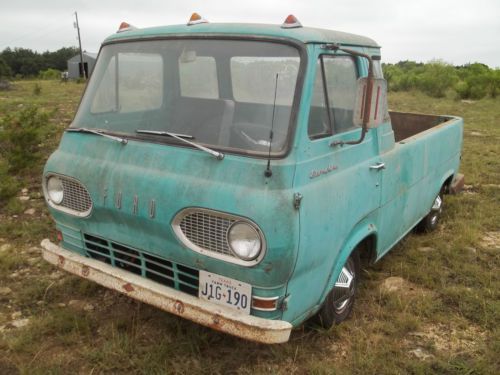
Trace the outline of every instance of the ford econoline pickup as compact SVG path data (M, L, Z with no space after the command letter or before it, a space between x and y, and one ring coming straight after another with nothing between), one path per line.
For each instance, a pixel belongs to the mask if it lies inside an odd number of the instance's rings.
M459 117L389 112L379 44L368 38L342 32L303 27L292 15L281 25L243 24L211 24L195 13L188 24L140 29L123 22L118 32L105 40L74 119L64 133L59 146L47 161L43 174L44 195L57 229L57 242L42 241L44 259L62 269L199 324L246 339L264 343L286 343L293 328L314 316L325 328L341 322L350 316L360 277L360 258L376 262L415 227L428 231L437 227L444 194L459 191L464 177L458 173L461 154L463 122Z

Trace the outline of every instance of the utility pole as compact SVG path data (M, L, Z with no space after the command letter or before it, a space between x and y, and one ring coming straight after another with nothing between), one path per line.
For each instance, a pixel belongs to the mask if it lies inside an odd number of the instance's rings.
M78 36L79 46L80 60L83 77L85 79L87 79L87 77L84 66L83 55L81 43L80 31L79 27L78 18L77 12L75 11L76 22L75 22L74 26L77 30Z

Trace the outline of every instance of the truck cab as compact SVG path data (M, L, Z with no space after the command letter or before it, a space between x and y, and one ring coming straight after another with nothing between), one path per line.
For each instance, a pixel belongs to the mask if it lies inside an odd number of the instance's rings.
M58 244L43 240L43 258L63 269L197 323L250 340L268 343L287 342L292 329L316 314L326 327L346 319L351 311L358 282L360 255L376 261L417 224L432 230L442 208L442 193L457 190L464 181L458 173L463 121L457 117L393 113L387 110L386 87L380 64L380 47L371 39L347 33L303 27L292 15L281 25L211 24L195 14L188 24L141 29L126 24L103 42L95 67L75 117L45 167L43 177L44 195L58 232Z

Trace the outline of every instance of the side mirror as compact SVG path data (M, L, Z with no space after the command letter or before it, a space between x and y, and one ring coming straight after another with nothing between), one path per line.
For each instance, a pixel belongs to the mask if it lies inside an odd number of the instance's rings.
M358 78L357 85L357 91L354 110L353 119L354 125L362 127L366 106L369 106L369 114L366 126L368 128L373 128L382 124L387 110L387 84L386 80L378 78L373 80L373 85L371 99L367 97L368 77Z

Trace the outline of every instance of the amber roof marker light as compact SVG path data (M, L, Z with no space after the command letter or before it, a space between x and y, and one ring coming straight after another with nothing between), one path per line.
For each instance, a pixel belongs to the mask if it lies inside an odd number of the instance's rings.
M302 27L302 25L295 16L290 14L285 20L281 26L281 28L298 28Z
M117 33L133 30L137 29L136 27L126 22L122 22L119 27L117 31Z
M207 23L209 22L197 13L195 11L191 16L187 24L189 26L190 26L203 23Z

